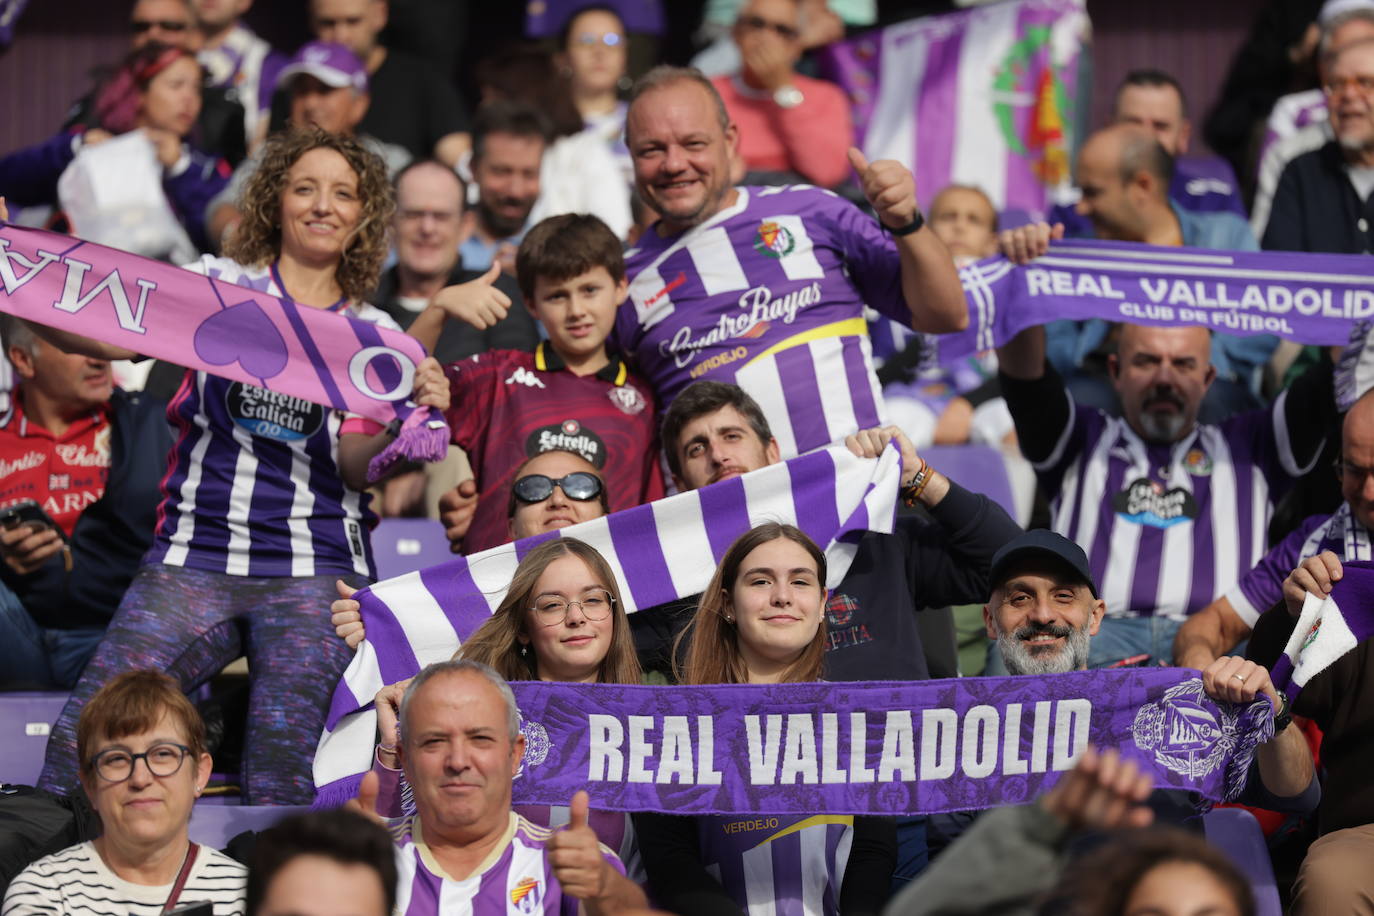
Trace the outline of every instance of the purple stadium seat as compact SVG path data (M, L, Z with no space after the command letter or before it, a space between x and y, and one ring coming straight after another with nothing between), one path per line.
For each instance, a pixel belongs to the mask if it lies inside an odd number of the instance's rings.
M1257 916L1282 916L1281 903L1266 841L1258 821L1249 811L1239 808L1215 808L1202 817L1207 841L1225 852L1249 880L1255 897Z
M195 842L217 849L222 849L235 836L247 830L260 831L272 826L285 817L309 810L309 806L246 806L197 803L193 809L189 829L190 838Z
M69 696L66 692L24 692L0 693L0 782L29 785L36 781L41 771L50 728L57 719Z
M938 469L969 491L982 493L1001 506L1013 519L1017 517L1015 502L1003 457L999 451L987 445L961 445L957 446L929 446L920 450L920 454L934 467Z
M387 579L441 563L452 558L448 541L441 523L430 519L382 519L370 536L379 579Z

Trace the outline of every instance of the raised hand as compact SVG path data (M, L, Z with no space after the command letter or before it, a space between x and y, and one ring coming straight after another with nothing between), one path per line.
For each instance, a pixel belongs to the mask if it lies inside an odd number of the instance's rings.
M848 159L858 176L866 198L877 214L880 221L889 228L898 229L909 225L915 220L918 209L914 179L910 170L895 160L880 160L870 163L859 149L852 147L848 151Z
M441 308L447 317L461 320L479 329L492 327L506 316L511 304L511 299L493 285L503 269L499 262L494 262L491 267L483 276L465 283L443 288L434 298L431 304Z
M1144 803L1151 791L1153 780L1149 772L1141 770L1135 762L1121 757L1115 749L1108 749L1099 753L1090 746L1085 748L1074 768L1067 772L1039 802L1046 811L1071 829L1100 830L1149 826L1153 819L1153 811Z
M344 808L360 814L385 827L388 822L377 812L377 802L380 786L379 776L374 772L369 771L362 777L357 796L344 804Z
M442 412L450 407L450 385L439 362L433 357L426 357L416 368L412 397L416 404L432 407Z
M587 792L580 790L571 799L569 823L551 836L546 847L547 858L564 893L579 899L595 899L605 894L614 871L602 856L596 834L589 825L589 797Z
M395 749L399 739L398 727L401 702L405 691L413 678L408 678L394 684L388 685L379 690L374 699L378 720L377 727L380 738L378 749L379 757L384 764L394 769L400 763Z
M462 553L463 540L474 516L478 502L478 494L475 479L469 478L460 482L457 487L441 495L439 502L439 517L450 543L451 552L457 554Z
M1236 656L1224 656L1214 660L1202 673L1202 681L1205 693L1212 699L1236 704L1247 704L1263 694L1273 705L1275 712L1279 710L1280 700L1266 668L1242 657Z
M337 635L344 640L350 649L356 649L365 637L365 630L361 618L359 602L352 597L358 590L351 587L342 580L336 580L336 589L341 598L331 604L331 624L335 627Z
M1050 240L1061 240L1064 236L1064 225L1058 222L1052 226L1044 222L1038 222L1012 229L1002 231L998 236L999 249L1006 258L1016 264L1024 264L1048 252Z
M1323 599L1329 597L1333 586L1343 577L1343 569L1339 558L1332 551L1326 550L1313 557L1306 558L1283 582L1283 595L1289 614L1295 618L1300 616L1308 593Z

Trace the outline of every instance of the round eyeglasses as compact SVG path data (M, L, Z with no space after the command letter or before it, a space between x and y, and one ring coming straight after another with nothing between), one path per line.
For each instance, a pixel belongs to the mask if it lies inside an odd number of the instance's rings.
M583 616L590 621L604 620L611 612L615 604L615 599L607 589L593 588L585 592L580 600L569 600L557 595L541 595L536 598L530 608L541 626L548 627L560 625L565 621L570 608L574 605L578 606Z
M120 783L129 779L132 775L135 764L140 759L144 760L151 774L158 777L168 777L178 772L191 751L187 746L171 742L154 745L144 752L138 754L119 748L111 748L96 754L91 761L92 767L101 778L111 783Z
M602 481L596 475L580 471L570 473L557 480L541 474L532 474L522 477L515 481L512 491L517 500L527 503L538 503L548 499L552 494L555 486L559 487L568 498L581 501L588 501L598 497L602 489Z

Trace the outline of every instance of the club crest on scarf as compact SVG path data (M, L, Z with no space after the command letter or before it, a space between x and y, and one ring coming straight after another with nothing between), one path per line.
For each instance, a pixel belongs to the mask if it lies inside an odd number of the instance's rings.
M1214 703L1205 697L1201 679L1195 678L1170 688L1159 701L1142 706L1136 714L1132 727L1133 741L1138 748L1151 754L1156 763L1182 775L1196 778L1209 775L1220 767L1236 744L1238 712Z
M526 767L534 767L540 765L547 759L551 746L547 730L540 723L527 719L522 716L520 720L520 731L525 740L525 751L520 764L513 778L518 779L523 775Z

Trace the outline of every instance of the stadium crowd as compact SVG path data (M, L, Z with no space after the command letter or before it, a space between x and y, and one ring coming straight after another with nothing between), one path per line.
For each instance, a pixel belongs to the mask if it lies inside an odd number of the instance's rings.
M993 259L1011 271L1104 241L1193 256L1201 277L1227 253L1370 254L1374 238L1374 0L1325 0L1284 34L1283 89L1256 100L1259 37L1241 52L1205 131L1214 154L1201 152L1181 83L1142 61L1111 93L1111 119L1072 138L1067 183L1029 214L974 182L920 188L913 163L864 155L855 99L817 66L826 47L875 25L874 4L804 0L712 0L691 67L655 61L659 3L530 3L528 40L491 47L465 71L478 95L465 99L443 63L389 41L387 0L306 0L312 37L297 49L274 49L243 22L252 0L133 0L127 53L63 116L51 138L0 159L0 690L67 692L34 791L0 790L1 913L423 914L428 913L890 913L1250 914L1284 908L1297 914L1374 913L1374 794L1363 769L1374 753L1374 712L1363 700L1374 629L1352 622L1341 650L1290 688L1284 670L1318 635L1310 615L1374 556L1374 397L1360 390L1364 327L1344 348L1213 329L1204 321L1035 320L952 362L937 356L983 309L960 270ZM1207 841L1198 795L1163 787L1126 741L1083 747L1046 794L989 810L753 812L600 809L585 790L556 806L513 803L513 786L532 754L512 682L682 687L936 681L980 674L1022 679L1174 667L1196 669L1196 704L1267 710L1239 798L1265 837L1239 858ZM209 371L200 329L189 365L16 316L22 286L45 267L17 247L26 226L69 235L148 259L279 299L289 314L331 312L372 338L405 333L428 352L399 392L447 421L447 458L368 470L410 427L323 405ZM251 806L310 806L342 678L387 633L358 593L379 578L370 536L380 518L430 518L456 556L501 557L496 600L449 660L394 670L376 696L371 762L348 803L292 815L220 852L191 841L192 810L225 791ZM830 448L866 461L899 455L895 524L830 545L813 540L800 497L794 519L755 517L743 501L766 470ZM697 493L699 522L743 520L712 543L715 573L665 604L637 603L626 542L611 556L563 529L678 498ZM248 660L246 699L226 714L209 687L240 656ZM971 462L934 467L932 455L991 454L1010 496L994 500ZM665 524L634 529L666 553L708 534ZM75 270L55 308L92 302Z

